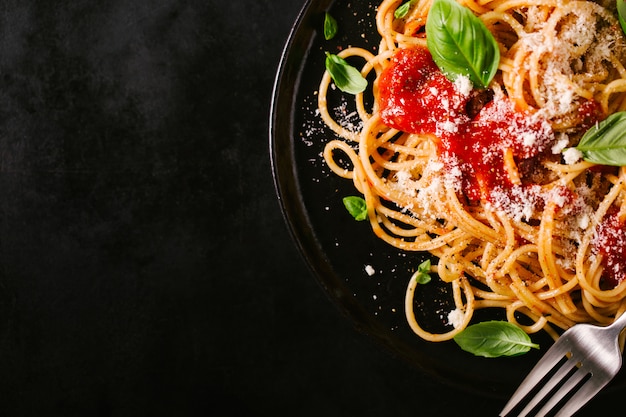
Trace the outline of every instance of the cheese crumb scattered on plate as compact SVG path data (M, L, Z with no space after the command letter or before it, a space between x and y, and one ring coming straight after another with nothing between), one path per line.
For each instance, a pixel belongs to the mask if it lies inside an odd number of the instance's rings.
M461 310L457 308L457 309L451 311L448 315L447 320L448 318L448 323L452 325L455 329L461 327L463 323L464 317L464 312Z

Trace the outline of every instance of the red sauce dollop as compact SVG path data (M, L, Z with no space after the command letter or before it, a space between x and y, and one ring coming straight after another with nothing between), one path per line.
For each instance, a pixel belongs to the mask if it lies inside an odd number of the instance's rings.
M437 124L446 121L455 120L463 114L468 99L457 92L453 83L444 76L434 62L428 49L420 47L405 49L401 49L392 56L390 64L383 72L379 79L379 101L381 105L381 117L385 125L409 133L433 133L437 131Z
M509 148L515 162L532 158L545 151L547 147L553 140L552 131L540 120L535 120L528 114L516 111L512 103L507 99L499 99L486 104L475 118L468 123L456 134L448 134L443 136L439 147L445 158L453 160L463 172L464 179L467 183L465 193L470 199L477 200L481 198L494 202L493 190L509 190L515 187L513 182L504 163L504 151ZM532 191L516 189L517 198ZM513 199L515 195L509 195L508 199Z
M592 242L593 252L602 256L603 274L603 278L605 282L610 288L614 287L626 278L626 226L625 222L620 220L618 208L612 207L598 227L596 236Z
M577 110L578 115L582 120L581 130L587 130L606 117L600 103L595 100L586 100L581 104Z
M528 199L533 198L533 190L516 188L507 171L504 160L504 151L509 148L516 162L532 158L545 151L554 142L554 135L547 122L516 110L512 102L504 96L487 103L473 118L468 113L467 108L472 95L458 91L454 84L444 76L433 61L429 51L422 46L409 49L401 49L392 58L390 64L381 74L379 84L379 97L382 121L388 126L408 133L431 133L439 139L438 150L449 169L460 169L462 176L461 180L464 195L471 200L484 199L495 203L494 190L498 190L498 200ZM503 199L501 192L509 194Z

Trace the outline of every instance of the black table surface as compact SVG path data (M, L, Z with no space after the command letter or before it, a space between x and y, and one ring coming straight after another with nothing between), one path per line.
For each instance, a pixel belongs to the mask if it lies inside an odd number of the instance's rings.
M270 97L281 51L304 0L247 0L224 2L213 0L125 0L56 2L48 0L5 0L0 9L0 416L411 416L496 415L503 402L453 389L418 372L358 332L325 295L296 249L281 215L272 180L268 142Z

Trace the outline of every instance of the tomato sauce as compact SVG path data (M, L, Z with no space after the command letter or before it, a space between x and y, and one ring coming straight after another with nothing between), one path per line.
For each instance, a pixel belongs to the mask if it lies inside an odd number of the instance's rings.
M455 122L458 117L462 117L468 98L457 92L454 85L440 72L427 49L419 48L401 49L393 56L389 65L379 78L379 100L381 104L381 116L384 123L388 126L409 133L433 133L437 131L437 125L445 121Z
M382 120L387 126L411 133L429 133L437 136L439 154L450 169L459 169L463 175L461 179L464 195L471 200L485 200L495 202L495 190L499 190L498 199L502 202L501 191L512 191L503 200L519 198L531 200L533 196L532 188L520 187L510 175L505 164L504 152L508 149L516 163L533 158L547 150L554 141L554 135L547 122L516 110L512 102L505 97L487 102L472 117L469 110L476 101L471 93L460 91L437 67L427 49L422 47L399 50L392 58L390 64L381 75L379 83L379 93Z
M603 273L602 277L609 288L613 288L626 278L626 225L624 221L620 219L618 208L612 207L598 227L596 235L592 242L592 248L595 254L602 255Z
M578 117L582 119L581 130L587 130L606 117L600 103L594 100L587 100L581 104L578 109L577 112Z

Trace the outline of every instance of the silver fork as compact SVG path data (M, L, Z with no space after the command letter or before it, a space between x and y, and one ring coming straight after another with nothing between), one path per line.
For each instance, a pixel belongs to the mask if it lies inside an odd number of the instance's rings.
M626 314L622 314L613 324L604 327L587 324L578 324L567 330L547 352L526 377L501 412L499 416L544 416L549 412L559 410L555 417L570 417L581 408L603 388L618 372L622 364L622 354L619 344L619 335L626 326ZM523 406L522 402L530 395L534 395L518 414L509 414Z

